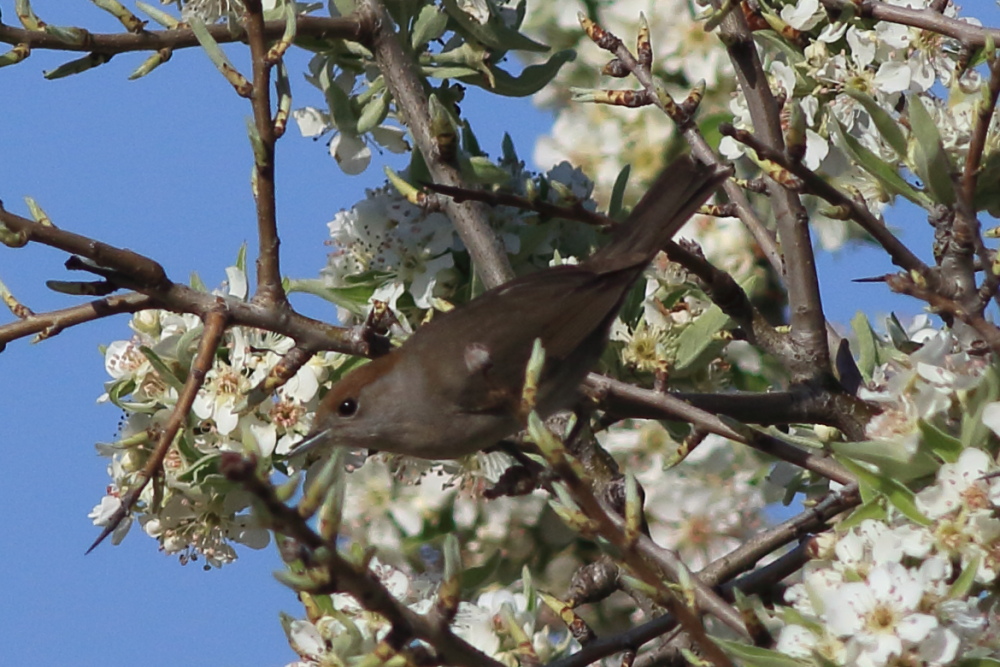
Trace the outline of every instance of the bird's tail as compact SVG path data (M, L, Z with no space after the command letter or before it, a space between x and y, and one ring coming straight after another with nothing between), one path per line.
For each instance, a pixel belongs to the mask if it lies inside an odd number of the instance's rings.
M717 168L703 164L686 155L668 165L642 198L625 221L615 228L611 241L587 260L587 264L600 272L615 271L638 265L645 266L732 173L732 168Z

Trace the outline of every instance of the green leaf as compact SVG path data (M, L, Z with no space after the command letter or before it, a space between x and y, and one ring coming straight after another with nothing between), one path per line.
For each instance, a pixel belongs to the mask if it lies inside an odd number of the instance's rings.
M837 456L836 459L858 478L862 485L868 487L882 495L903 514L919 525L929 525L933 523L917 509L915 502L915 494L903 484L893 478L874 472L850 459L843 456Z
M848 517L838 524L838 530L845 531L857 526L866 520L873 520L882 521L887 517L887 513L883 501L881 497L877 497L864 503L855 509Z
M677 338L677 346L674 365L671 370L671 376L683 377L686 371L700 370L704 368L706 361L716 357L721 350L727 343L718 339L716 335L729 323L729 316L724 313L717 306L713 305L683 330Z
M329 79L330 68L323 68L320 77L323 90L330 109L332 122L337 129L347 134L356 135L357 116L352 106L350 96L335 82Z
M976 553L965 566L959 576L949 588L948 597L954 599L965 598L969 593L975 583L975 578L981 559L981 555Z
M905 135L898 122L868 94L860 90L848 87L844 87L844 92L861 104L869 114L883 138L893 149L901 159L905 159L907 155L907 141Z
M208 475L217 471L217 463L219 459L219 454L203 454L195 448L193 443L185 433L178 438L174 442L185 459L191 462L177 478L177 481L181 481L195 483L205 479Z
M961 660L956 667L1000 667L1000 660L989 658L970 658Z
M750 667L803 667L803 663L789 656L773 650L758 647L734 641L721 639L713 636L713 641L729 654L735 658L743 665Z
M460 127L461 142L461 146L465 153L471 156L485 156L486 152L482 149L477 137L474 132L471 126L468 122L463 122Z
M132 393L136 387L135 379L131 379L115 381L108 390L109 400L119 408L123 408L125 397Z
M612 189L607 215L613 219L618 219L622 213L624 197L627 186L631 168L631 164L625 164L619 173L616 179Z
M241 245L238 251L235 263L236 268L237 268L245 274L246 272L246 265L247 245L245 241Z
M377 94L366 104L362 108L358 117L356 128L358 134L363 134L380 125L385 119L389 110L389 101L391 97L387 90Z
M514 165L519 164L520 160L517 153L514 143L509 133L505 132L502 139L501 146L501 163Z
M490 16L485 24L480 24L458 6L457 0L443 0L443 7L459 26L459 32L474 39L491 48L502 51L513 50L523 50L537 52L542 52L550 50L548 46L535 41L514 29L507 27L503 20L490 5Z
M861 144L857 139L846 132L836 118L831 116L831 121L830 125L838 139L839 143L854 161L878 180L891 192L899 195L926 209L931 208L934 204L931 198L925 193L918 191L900 176L896 167L885 162Z
M470 156L467 162L471 171L469 175L474 183L478 184L495 185L503 186L507 184L511 178L509 171L495 164L487 156Z
M441 37L446 29L448 21L448 15L433 4L428 4L422 8L412 28L411 45L417 52L426 44Z
M774 49L781 52L786 58L786 62L795 69L795 65L804 62L805 58L804 54L786 41L783 37L772 31L763 30L753 32L754 39L763 45Z
M700 131L708 145L714 150L718 150L719 145L723 137L722 133L718 129L724 123L730 123L734 120L732 114L727 112L718 112L720 113L708 114L699 118L698 125Z
M463 591L467 591L478 590L481 585L490 580L504 560L500 550L498 549L493 551L492 555L484 562L479 566L467 568L461 573L461 587Z
M964 448L960 440L942 431L935 425L923 419L919 419L917 424L922 436L921 445L925 447L936 456L946 463L953 463L958 459Z
M945 151L937 125L927 110L919 96L913 94L908 98L907 105L912 130L910 145L912 149L913 170L923 181L938 203L950 205L955 202L956 197L952 175L953 169L950 159Z
M859 352L858 367L866 381L870 380L873 372L883 361L880 357L881 341L875 333L863 312L858 311L851 321L851 326L856 338Z
M161 379L175 389L179 391L183 389L184 384L167 364L161 359L157 353L147 346L140 346L139 350L150 362L159 375Z
M338 16L346 16L356 11L356 4L355 0L332 0L331 15ZM337 9L337 14L334 14L333 9Z
M900 482L910 481L935 472L939 466L938 461L925 450L909 451L904 443L899 439L893 440L850 442L834 442L830 445L834 452L852 459L873 464L879 469L880 473Z
M886 319L886 330L894 347L898 350L906 354L910 354L920 348L919 344L913 342L894 313L891 313Z
M310 279L291 279L288 284L287 293L306 293L318 296L355 315L363 316L367 309L367 303L375 291L377 284L365 282L342 287L329 287L320 280Z
M189 279L189 285L195 290L199 292L205 293L209 292L208 288L202 280L197 272L191 272Z
M1000 380L997 375L997 369L993 366L989 366L981 378L980 383L972 395L966 398L968 402L966 409L963 413L960 437L963 449L972 447L983 448L992 433L991 429L984 424L982 416L987 405L997 400L1000 393Z
M1000 217L1000 188L997 188L997 184L1000 180L1000 151L994 150L988 150L984 152L976 185L976 190L974 202L976 211L985 210L995 217Z
M477 70L468 67L460 66L422 66L421 70L423 74L440 79L460 79L465 81L465 77L481 76ZM479 83L474 84L479 86Z
M822 448L823 446L815 435L808 431L803 431L810 434L807 436L797 435L786 432L774 425L763 427L746 423L742 428L749 428L754 431L764 434L770 437L795 446L812 450L817 450ZM730 424L730 418L720 414L719 417L734 427L742 423L737 420L733 420Z
M202 336L203 330L203 326L199 325L187 330L178 337L173 351L179 367L185 369L190 368L197 350L197 343ZM186 380L186 374L180 379Z
M553 54L546 62L525 67L519 76L514 76L502 69L490 66L489 68L493 78L493 84L489 85L480 75L460 78L463 82L478 86L505 97L523 97L535 94L555 77L561 67L568 62L575 60L576 54L574 50L568 49Z

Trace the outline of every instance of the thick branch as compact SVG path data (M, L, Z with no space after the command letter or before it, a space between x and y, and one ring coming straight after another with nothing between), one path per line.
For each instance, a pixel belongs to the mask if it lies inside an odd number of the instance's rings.
M96 241L87 237L33 221L10 213L0 207L0 222L14 232L23 234L26 239L76 254L112 271L119 276L121 285L156 299L155 307L181 313L192 313L203 317L220 307L225 309L231 324L259 328L291 337L301 346L314 350L332 350L352 354L368 355L371 348L363 327L341 328L303 316L286 308L278 308L265 304L250 303L231 297L209 294L172 282L158 263L140 254ZM12 340L34 332L21 329L23 323L17 322L0 329L6 340Z
M432 131L429 102L422 79L415 69L413 58L405 52L393 27L393 21L380 0L359 0L358 13L372 30L371 48L375 54L377 63L398 108L405 113L405 120L435 182L448 186L467 188L459 170L442 159ZM485 285L490 288L508 281L514 274L502 244L490 227L485 207L478 203L446 201L444 207L473 259L476 270Z
M826 333L826 327L808 224L808 215L798 198L777 182L771 181L769 185L770 199L775 216L781 248L785 261L785 277L790 305L791 338L796 352L784 359L794 381L815 380L831 372L831 360ZM736 73L739 87L744 92L754 129L764 144L778 151L784 151L784 139L781 131L779 106L772 92L742 11L729 11L721 23L720 34ZM722 2L715 2L717 10Z

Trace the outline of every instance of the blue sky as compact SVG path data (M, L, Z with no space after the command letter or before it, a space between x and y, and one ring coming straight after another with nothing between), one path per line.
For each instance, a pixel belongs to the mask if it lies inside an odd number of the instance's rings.
M92 444L114 439L118 415L114 407L94 405L106 378L98 346L130 335L123 317L75 328L36 346L16 340L0 356L0 414L7 471L0 492L8 517L0 542L4 565L0 581L0 664L194 666L281 665L293 658L278 623L277 610L301 613L294 596L269 576L280 564L274 551L242 552L238 563L209 573L157 553L154 542L135 531L118 548L106 544L85 558L84 552L97 533L85 516L103 494L108 478ZM145 56L124 54L98 70L57 81L45 81L40 74L69 59L63 54L36 52L25 63L0 70L0 197L10 210L24 214L23 195L33 196L59 226L143 253L160 261L176 281L196 270L208 285L218 284L243 240L253 245L253 210L249 188L250 154L243 125L248 109L199 51L190 49L139 82L125 79ZM325 262L326 221L382 181L380 163L358 178L343 175L320 143L300 138L294 126L279 144L278 186L284 272L313 277ZM75 304L75 299L46 290L44 280L77 278L63 269L65 254L38 245L16 250L0 247L0 277L25 304L39 312ZM834 319L845 322L857 308L885 310L884 286L850 284L849 279L893 270L883 254L874 252L821 259L826 303ZM463 105L484 147L497 154L503 130L511 132L524 158L550 119L524 101L502 102L474 96ZM37 0L32 5L50 23L83 25L95 31L117 31L115 21L89 3ZM297 105L319 102L317 93L298 78L306 59L300 56L290 62ZM310 297L295 302L313 316L334 320L334 309ZM921 218L909 214L892 220L901 227L927 229ZM0 0L7 22L14 21L14 0ZM893 302L902 313L919 312L912 302ZM238 66L246 63L240 50L232 51Z

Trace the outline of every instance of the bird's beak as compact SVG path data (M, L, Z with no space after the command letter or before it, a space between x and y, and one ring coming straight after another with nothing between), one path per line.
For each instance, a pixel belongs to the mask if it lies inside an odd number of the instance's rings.
M289 458L298 456L308 453L317 449L323 444L329 434L329 429L323 429L318 431L313 431L306 435L302 440L297 443L289 453Z

